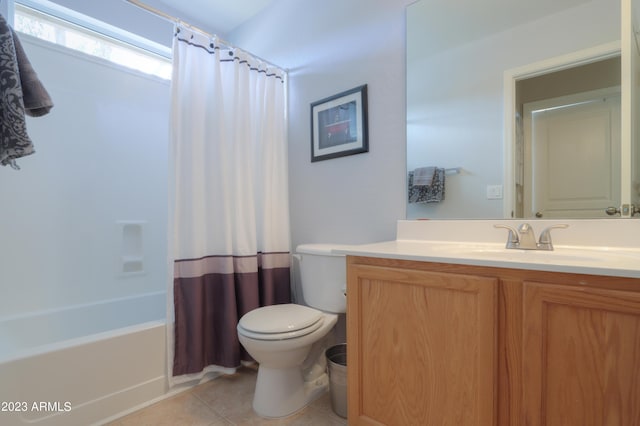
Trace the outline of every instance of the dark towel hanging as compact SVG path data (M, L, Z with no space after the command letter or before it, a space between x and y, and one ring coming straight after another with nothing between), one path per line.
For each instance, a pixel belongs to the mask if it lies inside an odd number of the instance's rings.
M408 174L408 199L409 203L438 203L444 201L445 197L445 168L435 168L435 171L431 185L425 185L415 186L413 183L414 172L410 171Z
M27 132L25 115L37 117L48 113L53 105L50 97L38 79L24 52L17 36L7 23L4 17L0 14L0 165L9 165L15 169L19 169L16 159L35 153L32 142Z
M33 117L39 117L48 114L53 106L53 103L50 96L39 79L27 56L17 35L13 29L11 29L14 42L23 95L23 101L26 114Z

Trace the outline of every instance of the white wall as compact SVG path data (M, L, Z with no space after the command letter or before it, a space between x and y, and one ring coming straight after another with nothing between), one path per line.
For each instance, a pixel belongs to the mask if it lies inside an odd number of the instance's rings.
M28 56L55 104L50 114L39 118L28 118L27 127L37 153L18 160L20 171L0 166L0 199L2 203L0 214L0 316L9 316L156 291L165 291L167 282L166 260L168 123L169 111L169 82L147 77L55 48L23 35L22 40ZM143 242L145 274L125 277L119 275L118 263L123 243L117 221L144 221Z
M22 160L23 171L2 170L1 198L14 201L9 217L0 226L3 237L1 267L4 282L13 287L13 297L0 300L0 312L7 315L164 288L166 269L166 137L163 117L168 117L168 101L158 100L156 95L136 96L127 101L119 98L131 83L141 90L154 91L154 84L141 79L111 84L103 78L89 77L85 63L27 43L28 54L57 104L50 116L29 121L29 128L38 152L30 158ZM396 221L405 217L405 44L405 1L391 2L380 0L338 1L281 0L229 37L235 44L290 69L289 94L290 128L289 168L293 246L306 242L360 243L394 238ZM311 164L310 159L310 103L361 84L369 84L369 138L370 152ZM148 220L145 235L150 238L149 276L123 279L114 276L119 243L115 223L119 220ZM143 114L153 125L137 121ZM99 11L92 9L91 15L103 19ZM38 268L29 268L36 261Z
M423 166L463 167L463 175L447 176L445 201L439 204L411 204L407 210L410 218L498 218L503 216L502 200L486 200L486 185L503 185L503 75L506 70L620 39L620 4L615 0L595 0L578 7L427 57L420 50L420 41L410 44L408 54L411 65L408 79L410 90L408 101L408 170Z
M281 0L229 35L230 41L289 70L289 173L292 235L293 247L301 243L323 242L344 243L359 243L394 239L396 220L405 218L405 4L410 1L360 0L328 0L324 1L302 0ZM310 158L310 103L357 86L368 84L369 142L370 152L311 164Z

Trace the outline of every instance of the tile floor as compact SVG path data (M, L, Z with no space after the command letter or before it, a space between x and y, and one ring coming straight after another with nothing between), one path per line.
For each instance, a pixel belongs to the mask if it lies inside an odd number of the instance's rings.
M240 368L236 374L221 377L195 387L174 397L167 399L109 423L108 426L170 426L197 425L209 426L228 425L287 425L332 426L347 425L347 421L335 414L332 410L328 393L324 395L299 412L286 418L270 420L259 417L252 411L252 400L256 377L256 368Z

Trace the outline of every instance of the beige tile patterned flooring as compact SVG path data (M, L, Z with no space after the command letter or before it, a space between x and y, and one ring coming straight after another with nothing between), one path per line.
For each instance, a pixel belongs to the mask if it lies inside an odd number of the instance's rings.
M221 377L195 387L176 396L162 401L126 416L108 424L108 426L168 426L197 425L209 426L228 425L287 425L332 426L347 425L347 421L335 414L332 410L328 393L324 395L296 414L280 419L265 419L258 416L253 412L252 401L256 377L256 370L252 368L240 368L236 374Z

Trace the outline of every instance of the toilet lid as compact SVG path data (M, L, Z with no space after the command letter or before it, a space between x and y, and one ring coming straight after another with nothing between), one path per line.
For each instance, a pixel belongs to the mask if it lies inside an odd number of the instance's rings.
M255 309L244 315L240 320L238 326L239 333L250 338L260 340L279 340L290 339L304 336L311 333L321 327L323 323L323 313L315 309L301 305L291 304L278 304Z
M319 329L324 323L323 318L308 327L293 331L274 333L261 333L245 330L239 323L237 328L239 335L256 340L272 341L292 339L305 336Z
M293 304L281 304L262 307L251 311L246 314L240 319L239 326L248 332L263 334L288 333L306 329L320 322L322 316L322 312L312 308L305 306Z

